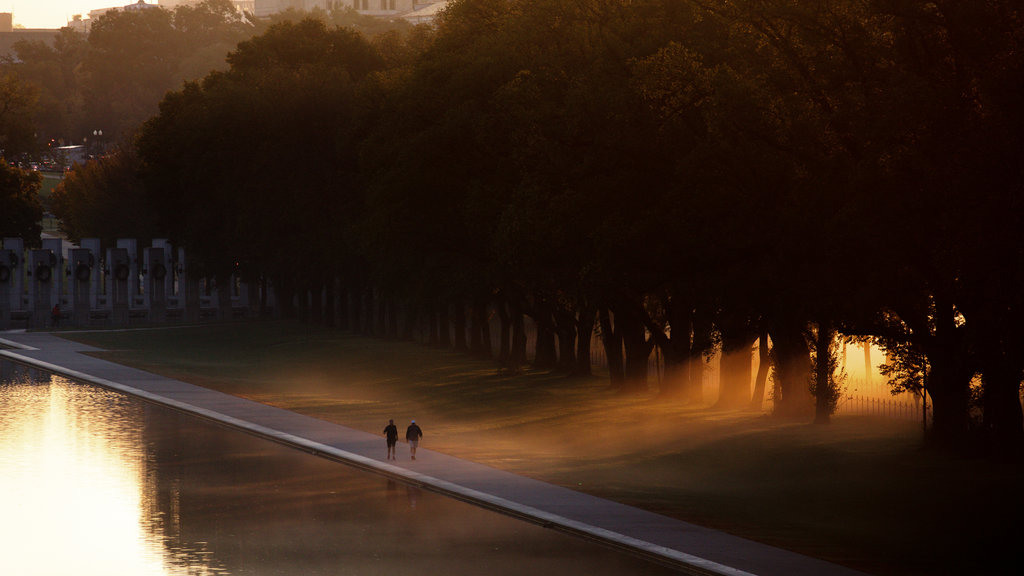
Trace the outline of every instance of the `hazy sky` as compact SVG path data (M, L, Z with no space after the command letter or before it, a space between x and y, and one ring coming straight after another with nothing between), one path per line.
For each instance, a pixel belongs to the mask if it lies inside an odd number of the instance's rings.
M139 0L0 0L0 12L9 12L13 13L14 24L23 26L27 28L59 28L66 25L73 15L80 14L87 18L88 11L99 8L118 7L137 2ZM157 0L147 0L147 3L156 4Z

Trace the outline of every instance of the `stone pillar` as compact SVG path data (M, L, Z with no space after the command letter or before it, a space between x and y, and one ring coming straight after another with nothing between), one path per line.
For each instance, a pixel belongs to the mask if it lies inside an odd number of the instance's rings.
M55 277L60 275L60 270L57 266L57 257L51 250L45 249L31 250L29 266L29 273L31 277L30 291L32 304L32 318L28 327L35 329L44 329L51 326L51 312L53 308Z
M116 243L118 249L123 249L127 252L129 271L129 278L127 279L128 295L128 302L129 308L146 306L140 280L140 270L138 258L138 247L136 239L118 239Z
M127 249L123 248L108 249L107 255L108 275L108 297L111 307L111 324L115 326L127 326L129 318L131 264Z
M177 267L179 291L179 301L181 301L184 309L184 320L189 323L195 323L200 320L201 312L201 296L199 279L190 273L190 269L187 260L187 255L183 249L179 249Z
M94 309L100 308L99 301L104 289L103 269L102 262L103 255L100 240L96 238L83 238L80 242L81 248L89 251L91 258L89 262L92 271L89 290L90 295L89 308Z
M9 270L10 276L8 287L8 305L11 312L25 310L24 296L25 290L25 270L26 262L24 250L24 241L20 238L4 238L3 246L7 253L4 262Z
M14 257L14 253L5 248L0 250L0 330L5 330L11 328L11 289L14 283L15 270L11 263Z
M53 266L53 283L51 287L51 293L49 305L51 309L55 305L60 305L63 310L68 303L64 298L65 294L65 281L68 274L67 263L64 253L64 241L59 238L43 238L41 242L43 250L48 250L55 256L55 262Z
M71 287L70 293L71 313L71 320L73 325L83 327L88 325L90 320L90 312L93 308L91 304L94 300L92 292L93 277L99 274L94 265L95 260L90 250L86 248L71 249L70 265L71 273L70 279Z
M177 308L179 317L185 318L186 300L186 285L187 278L184 267L184 263L186 257L184 248L177 248L172 252L171 267L173 278L172 288L170 294L173 294L176 308Z
M176 253L173 247L169 241L165 239L154 239L152 243L152 248L159 248L163 250L163 255L162 262L166 271L163 281L163 288L165 300L165 304L168 308L172 307L171 302L175 295L175 276L174 265Z
M150 321L159 323L166 321L166 283L168 271L165 261L163 248L146 248L144 251L145 277L144 292L149 311L148 316Z

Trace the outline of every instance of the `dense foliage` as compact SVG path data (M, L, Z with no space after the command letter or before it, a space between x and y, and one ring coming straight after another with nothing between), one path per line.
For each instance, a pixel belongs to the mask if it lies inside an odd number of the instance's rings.
M262 33L277 20L297 19L295 12L286 12L270 20L257 21L237 11L230 0L204 0L198 4L178 6L169 10L154 6L145 10L111 10L93 22L87 35L68 27L56 31L52 41L18 41L11 54L0 60L0 147L9 159L23 154L39 159L55 146L86 144L93 155L132 136L143 121L157 113L159 103L168 91L179 89L185 81L199 79L214 71L227 69L226 55L240 42ZM313 16L323 21L347 26L370 35L386 34L409 26L360 15L349 9L330 12L316 11Z
M28 247L40 245L41 221L43 214L38 195L42 180L41 176L36 172L24 171L0 159L0 238L11 237L26 238Z
M781 0L735 3L710 0L456 0L433 29L367 36L317 20L276 24L231 52L227 68L168 95L142 131L139 147L158 229L186 245L213 276L243 267L246 274L267 279L316 318L383 335L406 338L416 323L430 325L432 341L518 363L525 357L521 317L528 314L538 326L537 363L588 371L589 337L597 324L615 386L646 388L648 357L657 346L669 367L662 392L688 401L700 400L700 360L709 350L744 351L762 334L772 337L776 411L827 420L835 401L834 342L843 335L875 338L889 350L900 386L927 386L934 403L934 437L954 443L981 429L989 438L1018 443L1024 435L1020 400L1024 258L1022 236L1024 27L1017 3L887 0L837 2ZM750 358L726 365L721 403L731 407L749 403ZM978 375L983 385L982 419L971 420L971 382ZM497 310L503 336L496 353L487 329L489 307Z

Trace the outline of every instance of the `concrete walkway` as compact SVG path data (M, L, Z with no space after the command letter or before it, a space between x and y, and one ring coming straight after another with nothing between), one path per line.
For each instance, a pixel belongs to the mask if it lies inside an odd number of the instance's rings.
M228 425L322 456L410 483L513 516L596 541L675 566L687 574L730 576L855 576L860 572L674 519L421 448L417 460L382 461L383 437L131 368L82 354L96 349L43 332L0 332L0 356L74 379L103 386Z

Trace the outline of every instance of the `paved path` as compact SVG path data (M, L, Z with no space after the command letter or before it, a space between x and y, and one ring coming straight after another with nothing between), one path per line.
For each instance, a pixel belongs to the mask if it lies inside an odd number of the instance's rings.
M78 380L93 383L219 422L332 459L389 476L536 523L598 541L672 565L689 574L728 576L856 576L860 572L674 519L421 448L417 460L386 461L379 458L383 445L382 437L92 357L82 353L96 349L43 332L0 332L0 356Z

